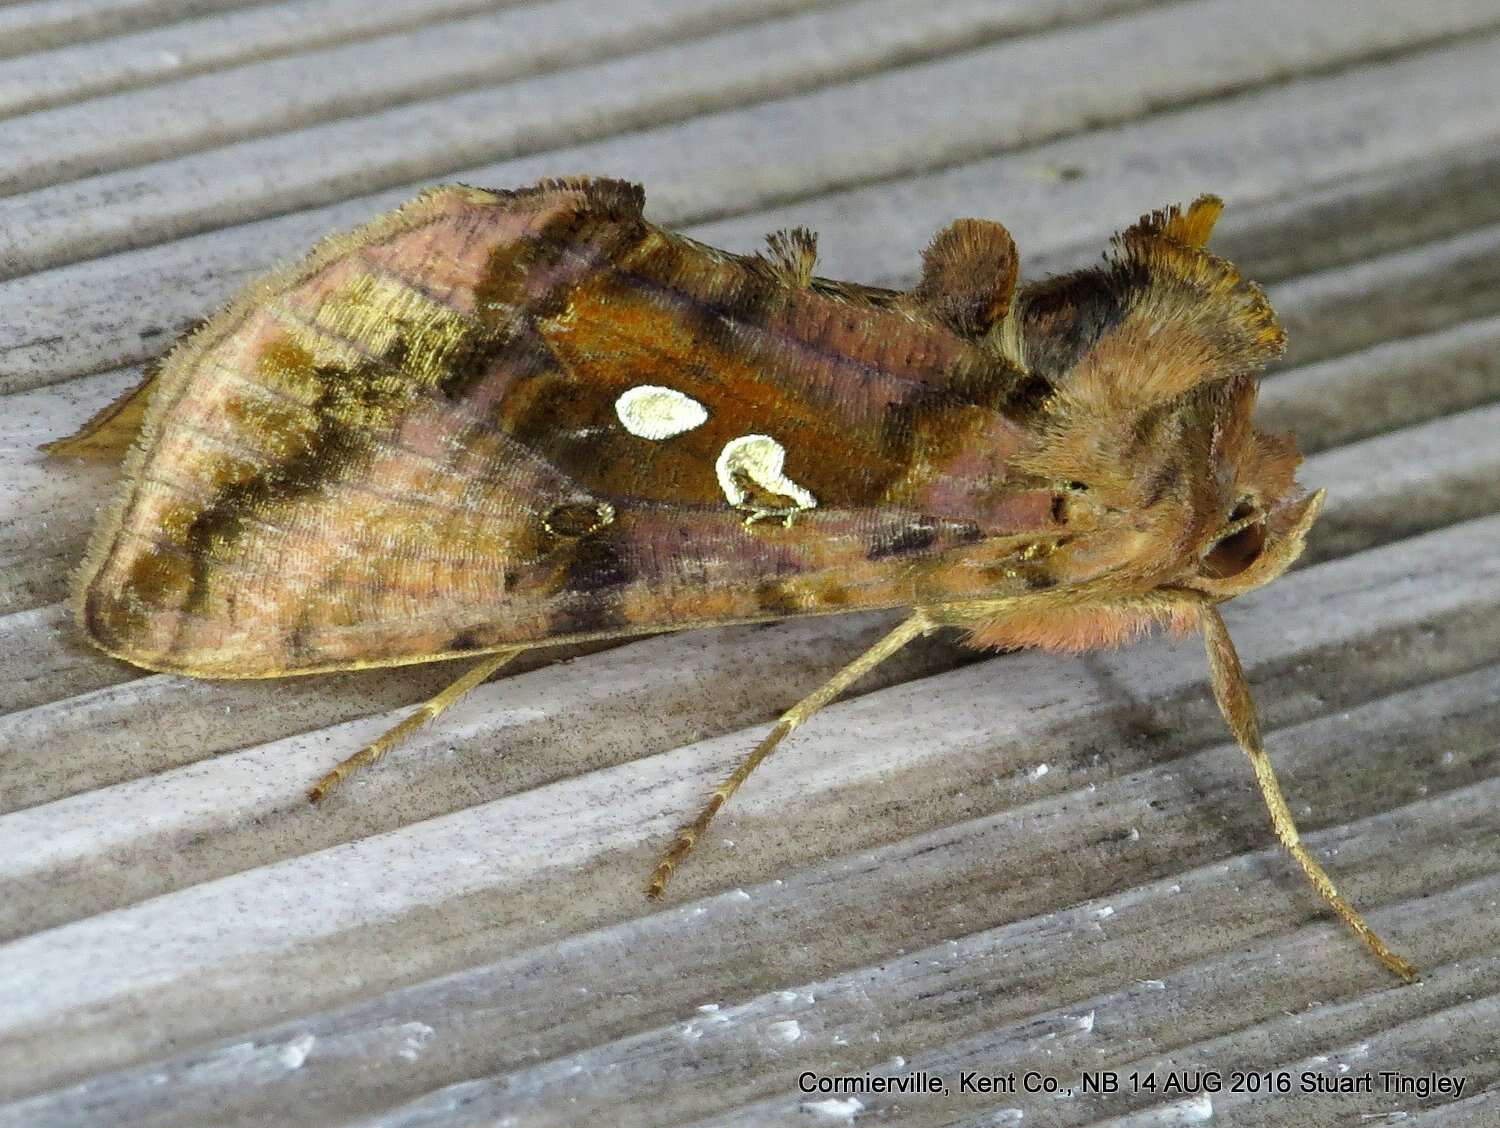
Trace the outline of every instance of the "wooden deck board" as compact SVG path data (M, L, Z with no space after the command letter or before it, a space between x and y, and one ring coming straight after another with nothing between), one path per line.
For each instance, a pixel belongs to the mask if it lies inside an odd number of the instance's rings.
M27 54L0 64L0 114L21 114L248 62L418 27L437 21L504 7L507 0L305 0L267 5L251 5L244 10L186 20L180 6L174 22L141 31Z
M32 0L0 10L0 697L0 1128L88 1125L784 1125L1310 1126L1389 1122L1446 1128L1500 1125L1500 363L1500 16L1491 0L1314 5L1288 0L775 0L495 1ZM955 215L992 215L1011 226L1031 275L1094 259L1108 234L1149 208L1214 190L1230 202L1216 245L1267 284L1293 343L1263 391L1263 420L1298 433L1329 505L1297 570L1227 608L1295 814L1340 884L1425 972L1421 986L1399 988L1332 922L1272 841L1252 778L1209 701L1200 645L1159 640L1081 659L1019 653L981 660L946 637L924 640L798 733L730 806L660 907L641 898L644 875L667 834L784 707L891 623L869 614L656 638L491 681L320 812L303 802L306 784L453 673L430 666L264 683L197 682L138 671L90 651L70 627L65 588L110 475L35 455L137 378L137 367L256 272L440 179L504 186L581 170L641 178L652 216L738 250L785 224L816 228L826 274L905 286L932 231ZM1255 1070L1333 1078L1382 1069L1465 1078L1460 1095L1210 1093L845 1095L799 1093L797 1075L1032 1070L1076 1082L1082 1071Z
M805 216L823 234L819 247L830 272L886 283L912 280L920 247L948 217L978 212L1000 194L1032 269L1051 267L1047 252L1097 255L1103 239L1127 218L1210 181L1246 206L1408 162L1462 163L1500 141L1500 125L1486 96L1500 67L1500 38L1422 51L1366 71L1247 92L1233 100L1091 133L926 176L896 178L860 192L835 193L824 207L817 184L795 178L799 153L818 138L783 137L775 143L790 165L779 173L787 190L815 198L772 211L689 227L692 233L737 249L754 248L765 232ZM220 230L0 282L0 296L19 316L0 325L0 388L15 390L150 359L175 332L232 295L247 279L299 252L326 231L347 227L412 195L410 187ZM764 210L755 152L736 145L734 132L718 137L713 152L730 160L727 167L706 159L719 117L464 172L458 177L476 183L522 183L582 167L649 178L647 210L662 222L678 224L729 205ZM1059 170L1095 167L1080 161L1091 152L1111 173L1059 181ZM132 286L136 300L123 304L114 296ZM1216 155L1212 171L1201 169L1205 151ZM1289 133L1285 123L1295 116L1303 130Z

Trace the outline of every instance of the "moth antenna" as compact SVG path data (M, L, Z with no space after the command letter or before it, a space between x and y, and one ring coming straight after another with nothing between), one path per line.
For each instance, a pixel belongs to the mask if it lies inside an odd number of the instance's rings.
M376 763L422 725L435 719L471 691L530 646L515 646L498 651L486 658L375 740L339 763L308 791L308 797L313 804L320 803L334 787L352 774Z
M783 714L771 731L728 778L713 792L705 806L694 820L680 830L655 867L647 888L647 896L655 901L663 895L675 869L701 839L712 819L755 769L791 731L837 697L862 676L896 653L915 638L933 629L934 625L921 611L917 611L822 685Z
M1227 725L1251 763L1277 838L1293 857L1317 892L1343 922L1359 937L1386 968L1409 984L1418 978L1418 969L1391 949L1367 924L1359 912L1339 893L1330 877L1304 846L1269 759L1262 744L1258 719L1241 664L1221 615L1213 604L1204 602L1199 608L1199 619L1207 652L1214 696Z
M813 279L817 258L817 234L804 227L777 230L766 235L767 251L763 258L774 275L792 287L804 288L810 285Z

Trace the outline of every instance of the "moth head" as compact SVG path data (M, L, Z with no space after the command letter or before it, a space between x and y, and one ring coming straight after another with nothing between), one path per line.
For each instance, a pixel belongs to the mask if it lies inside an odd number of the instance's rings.
M1300 491L1273 501L1247 492L1224 516L1223 523L1203 540L1191 575L1187 579L1187 585L1220 600L1254 590L1283 574L1301 554L1309 531L1323 507L1325 490L1308 493Z
M1099 506L1149 530L1153 561L1141 561L1149 571L1163 565L1187 571L1173 579L1223 599L1267 582L1295 561L1321 502L1294 482L1300 458L1291 439L1258 433L1251 422L1259 374L1284 349L1284 333L1263 291L1206 246L1223 204L1215 197L1203 196L1190 205L1151 212L1116 237L1103 265L1023 287L1015 306L1025 365L1053 388L1038 442L1015 460L1018 468L1049 480L1084 483Z
M1323 492L1310 494L1295 479L1302 460L1293 436L1260 432L1251 421L1258 388L1254 376L1237 376L1184 397L1175 414L1179 425L1176 449L1162 455L1190 468L1183 475L1183 490L1174 500L1183 537L1179 545L1188 550L1188 585L1222 600L1258 587L1281 575L1302 553L1308 532L1322 507Z

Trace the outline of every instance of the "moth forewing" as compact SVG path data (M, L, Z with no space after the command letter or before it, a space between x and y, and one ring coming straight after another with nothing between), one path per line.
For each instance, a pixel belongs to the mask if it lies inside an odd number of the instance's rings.
M788 712L669 847L649 887L657 896L718 809L786 734L917 635L944 625L966 629L971 646L1078 650L1118 644L1153 626L1205 631L1220 705L1254 765L1278 832L1331 905L1399 975L1411 971L1370 933L1300 846L1260 745L1242 675L1212 604L1271 580L1295 559L1317 507L1295 484L1296 449L1251 427L1256 374L1283 342L1265 295L1204 247L1221 205L1212 197L1147 215L1120 235L1105 265L1018 288L1016 247L1000 223L959 219L933 238L915 286L904 293L818 277L815 237L801 228L771 236L766 255L723 253L646 221L643 191L622 181L574 178L512 191L443 187L316 249L301 263L256 282L173 349L152 378L50 451L124 458L119 496L94 533L75 593L79 625L99 648L147 668L207 677L267 677L478 656L483 660L379 740L337 765L312 791L318 798L528 647L814 614L902 607L904 622Z

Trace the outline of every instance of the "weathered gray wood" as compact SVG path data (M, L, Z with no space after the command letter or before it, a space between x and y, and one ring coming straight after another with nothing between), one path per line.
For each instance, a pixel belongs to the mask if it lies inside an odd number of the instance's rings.
M422 24L504 6L507 0L302 0L179 22L145 31L27 55L0 63L0 117L24 113L261 58L417 27ZM179 4L172 16L180 20L189 13Z
M0 5L0 57L19 55L65 44L133 31L203 14L229 12L247 5L247 0L31 0Z
M479 162L578 143L608 134L792 93L847 74L946 53L1064 17L1077 0L996 4L991 0L948 0L916 7L898 0L861 0L585 67L561 69L543 76L303 129L293 139L280 134L0 200L0 229L15 232L13 245L0 247L9 274L27 272L305 206L424 177L451 174ZM489 61L499 38L531 59L538 47L486 18L487 36L454 25L446 57L453 66L452 46ZM1007 74L1005 59L987 51L933 68L960 68L968 80ZM878 91L837 88L807 97L815 104L835 96L867 98L878 105L890 100ZM321 159L267 167L289 142ZM740 110L723 127L734 134L759 115ZM572 41L574 21L559 21L558 33ZM932 100L933 117L953 107L952 101ZM127 207L99 208L100 200L129 200ZM512 15L518 25L533 17L523 10Z
M1311 452L1373 436L1405 424L1421 422L1500 399L1500 318L1486 318L1430 333L1409 336L1278 374L1262 386L1258 407L1259 424L1271 430L1295 431L1301 450Z
M833 276L856 276L888 285L911 283L919 251L946 216L1003 214L1021 249L1024 271L1065 269L1097 259L1100 243L1118 228L1119 220L1209 190L1233 202L1226 229L1248 221L1255 233L1236 247L1241 259L1265 243L1264 223L1235 213L1268 203L1267 218L1279 221L1299 246L1301 258L1287 273L1302 273L1395 249L1370 236L1368 212L1348 192L1350 179L1369 175L1379 229L1400 248L1418 240L1434 219L1402 212L1422 207L1422 197L1402 203L1386 182L1393 164L1406 169L1414 187L1421 183L1411 161L1438 172L1426 210L1447 214L1449 181L1467 186L1478 153L1483 167L1477 207L1461 192L1452 216L1459 230L1494 219L1493 162L1500 129L1480 104L1492 81L1494 40L1472 36L1459 46L1419 52L1384 63L1244 92L1222 102L1179 110L931 173L839 192L770 211L703 224L694 233L718 245L755 247L762 233L794 220L822 233L820 266ZM1284 235L1266 245L1272 268L1290 258ZM1037 258L1028 246L1071 249Z
M1092 1010L1100 1036L1119 1026L1133 1041L1138 1005L1143 994L1160 1001L1179 1021L1184 1008L1211 1022L1224 1008L1189 1008L1186 993L1209 986L1196 970L1192 919L1224 920L1238 939L1224 942L1232 974L1211 978L1230 989L1255 981L1258 1011L1269 1019L1321 999L1318 1028L1295 1030L1301 1045L1348 1033L1352 1027L1325 1013L1339 989L1371 1004L1409 1010L1433 1005L1424 991L1392 991L1370 969L1351 965L1338 951L1337 932L1324 922L1291 939L1275 933L1293 876L1274 852L1203 865L1170 881L1144 878L1144 884L1079 907L974 932L977 907L950 893L970 881L1012 884L1022 875L994 871L996 858L1033 851L1038 826L1058 825L1068 848L1144 875L1159 860L1176 856L1182 823L1198 820L1205 808L1228 811L1246 839L1262 834L1237 750L1221 746L1089 789L1086 784L997 817L975 820L259 1035L254 1052L242 1042L144 1067L89 1088L19 1105L15 1124L105 1108L146 1085L158 1070L168 1078L152 1101L168 1123L191 1123L235 1063L263 1063L254 1073L240 1072L259 1116L327 1097L373 1060L386 1070L469 1077L482 1061L523 1069L531 1056L572 1037L563 1016L573 1011L586 1032L600 1024L618 1025L629 1010L664 1014L660 1032L586 1056L557 1058L531 1073L533 1095L549 1088L535 1083L550 1073L565 1093L644 1068L657 1081L667 1052L702 1049L703 1062L783 1049L774 1023L798 1023L796 1065L816 1065L819 1056L848 1068L878 1068L894 1054L915 1054L934 1029L953 1039L1014 1016L1041 1043L1037 1019L1023 1017L1069 1002L1068 990L1103 973L1129 976L1169 936L1173 962L1151 964L1164 978L1068 1008L1075 1020ZM1305 733L1306 762L1289 770L1314 772L1321 764L1335 779L1303 777L1298 790L1317 793L1323 819L1346 817L1347 809L1328 810L1320 784L1335 784L1339 757L1378 755L1381 748L1410 754L1408 796L1451 748L1485 749L1478 761L1443 766L1443 799L1419 803L1384 823L1381 835L1361 835L1338 846L1337 867L1379 882L1388 897L1433 881L1444 841L1463 843L1467 827L1483 826L1494 785L1457 801L1467 782L1493 767L1497 668L1492 666L1400 695L1345 715L1321 718L1280 739ZM814 969L849 938L793 932L798 943L787 953L767 951L791 922L808 920L809 901L863 923L887 883L931 916L920 932L931 937L930 947L885 957L908 973L865 967L831 981L794 983L733 1006L720 989L730 968L763 976L784 961ZM1392 923L1427 948L1462 950L1465 906L1480 894L1464 874L1483 872L1480 858L1461 863L1441 880L1446 893L1417 919L1387 911ZM1412 873L1368 872L1358 844L1400 834ZM693 971L665 996L635 953L667 946ZM869 921L868 951L895 943L903 934L892 922ZM977 1033L974 1065L1002 1068L987 1042L996 1036ZM592 996L557 999L553 984L589 982ZM1237 952L1270 929L1275 937L1246 965ZM291 1046L306 1045L306 1056L294 1072L275 1063ZM891 989L928 993L918 1004L876 996ZM719 1093L724 1078L711 1074L693 1084ZM1029 965L1044 958L1054 975L1037 980ZM1419 842L1406 832L1424 826L1442 839ZM1420 810L1442 803L1443 817L1425 820ZM1197 805L1173 782L1190 779Z
M1004 213L1022 248L1088 245L1090 256L1123 218L1211 187L1249 204L1298 188L1373 171L1394 160L1437 159L1500 141L1500 100L1481 96L1500 75L1500 39L1419 54L1368 70L1252 93L1235 101L1233 115L1213 106L959 167L953 171L832 198L828 208L815 201L740 221L694 226L693 234L736 249L753 249L767 230L801 221L820 231L823 267L829 274L878 282L911 280L920 248L952 215ZM331 228L350 226L412 194L404 190L202 235L0 283L0 301L21 315L0 324L0 387L15 390L148 359L181 329L227 298L250 277L301 251ZM464 174L475 183L512 184L582 168L642 176L652 214L670 224L727 202L746 208L765 205L766 176L781 177L780 191L818 192L801 157L820 141L818 122L843 118L804 117L811 134L795 135L776 127L757 139L786 157L778 172L762 172L768 159L735 130L710 140L721 115L616 141L603 142ZM1086 152L1111 174L1059 181L1057 170L1078 167ZM1212 177L1200 171L1205 150L1217 154ZM1288 136L1284 123L1295 114L1305 128ZM127 287L137 298L126 304L116 299Z
M1315 457L1309 462L1304 479L1313 486L1327 487L1333 500L1321 525L1317 544L1304 557L1306 563L1354 552L1500 509L1500 402L1338 448Z
M1234 194L1228 197L1231 207L1216 227L1213 246L1265 283L1366 260L1500 221L1500 147L1479 141L1438 158L1401 158L1399 149L1386 152L1389 162L1355 176L1342 175L1324 183L1292 186L1283 182L1279 198L1245 209Z
M76 641L67 609L61 605L51 605L5 616L6 633L29 641L23 650L12 651L3 666L5 688L4 701L6 709L22 709L55 700L54 692L67 696L134 679L139 674L122 663L99 664Z
M237 1014L332 1003L345 992L468 963L484 952L530 945L640 914L639 884L655 844L754 734L745 733L595 771L378 835L181 890L7 944L0 991L16 1001L0 1019L0 1076L63 1080L87 1063L154 1052L135 1014L126 1027L99 1017L81 1032L77 1014L110 1015L110 1000L128 997L172 1013L178 1035L211 1036L223 1012L206 1002L232 990ZM1187 732L1212 733L1218 723L1202 698L1202 659L1197 646L1154 644L1089 659L1087 680L1075 660L1019 655L1006 659L1003 694L993 691L994 662L846 702L778 755L778 763L725 816L713 839L733 838L735 849L706 847L679 879L679 895L763 881L792 864L929 830L1018 800L1079 787L1161 751L1161 741L1122 747L1105 734L1125 716L1165 726L1169 744ZM1448 662L1493 648L1500 592L1500 518L1489 518L1297 574L1230 607L1230 620L1252 673L1291 666L1296 688L1261 685L1273 718L1296 697L1333 691L1340 677L1370 678L1363 644L1444 621ZM124 809L158 812L146 826L81 802L53 826L77 826L85 813L128 850L109 853L128 868L129 844L159 860L235 826L258 823L257 853L302 840L310 816L299 802L301 780L331 761L324 739L292 739L113 789ZM1044 852L1023 864L1014 846L1003 855L1016 886L956 905L967 919L1005 919L1047 904L1049 872L1076 847L1039 832L1028 834ZM392 764L412 772L474 723L507 726L516 710L531 711L523 677L478 689L443 733L426 733ZM1389 802L1340 769L1304 797L1295 772L1287 779L1300 811L1312 797L1361 804ZM391 815L403 800L393 792L382 803L337 805L316 820L322 831ZM56 813L44 807L13 813L0 824L19 841L37 841L27 826ZM0 851L17 877L49 857L35 846ZM1166 721L1163 709L1186 692L1194 700L1196 725ZM421 950L388 947L405 922L419 920ZM1101 761L1078 755L1091 733L1112 749ZM1246 827L1264 819L1240 775ZM364 792L383 792L394 783L385 771L365 780ZM648 676L662 676L688 662L642 662ZM854 797L864 792L882 811L873 822ZM101 944L117 953L107 969L92 959ZM421 790L431 800L442 784L428 771ZM1344 948L1344 964L1383 982ZM1218 821L1191 821L1218 841ZM1120 874L1094 873L1107 889ZM54 831L52 852L70 849ZM658 641L682 646L701 635ZM1348 939L1329 929L1335 947Z
M357 43L246 66L0 122L0 143L18 155L0 175L0 188L14 192L326 120L583 62L621 48L644 48L726 20L737 6L717 0L702 14L702 4L653 0L566 0L542 10L524 8L432 26L386 42ZM497 91L494 103L472 99L370 123L385 142L420 139L420 129L440 128L451 113L494 116L499 147L506 127L519 131L528 123L535 147L558 145L588 133L587 121L610 132L711 107L756 91L763 99L837 75L888 65L903 54L954 48L954 31L976 43L995 33L1052 21L1082 0L1020 0L988 5L987 15L969 0L966 19L939 5L935 19L915 18L930 36L901 36L903 9L885 0L860 0L853 9L867 14L849 26L836 5L824 19L816 13L744 34L727 32L700 46L670 47L584 70L565 70ZM1475 26L1475 0L1443 0L1455 13L1437 15L1438 25ZM820 0L757 0L744 15L819 6ZM830 31L859 36L861 27L874 42L891 41L884 54L841 43ZM646 95L646 109L612 119L607 112ZM212 116L183 114L179 107L201 100L217 107ZM698 77L714 66L726 68L718 88ZM572 128L548 129L555 114ZM348 75L372 72L366 82L350 83ZM777 58L785 56L793 65L778 74ZM795 65L812 54L824 66ZM1107 10L1112 0L1092 0L1094 10ZM343 149L308 149L331 157ZM673 112L672 96L687 97Z
M579 1123L592 1113L620 1125L676 1123L753 1091L793 1091L802 1068L826 1073L928 1069L954 1077L965 1068L997 1073L1036 1071L1069 1087L1082 1069L1165 1067L1136 1058L1142 1045L1191 1048L1195 1054L1214 1045L1232 999L1239 1016L1277 1025L1276 996L1289 979L1315 991L1334 973L1318 926L1203 966L1188 966L1171 979L1141 983L986 1030L913 1060L901 1052L918 1039L952 1035L978 1024L981 1000L995 1000L1020 946L1007 928L899 956L894 976L868 967L789 992L778 992L488 1081L467 1081L365 1122L392 1127L490 1124L503 1114L537 1125ZM1432 976L1420 992L1374 991L1314 1020L1324 1040L1380 1023L1386 1041L1399 1041L1404 1018L1414 1025L1462 1023L1481 1046L1500 1034L1494 999L1500 991L1500 962L1491 957ZM1500 899L1500 882L1489 878L1422 900L1416 932L1431 947L1496 949L1500 929L1471 912L1471 902ZM944 1123L953 1110L990 1105L996 1098L952 1095L947 1100L859 1097L863 1115L900 1111L902 1124ZM794 1096L752 1106L713 1123L751 1126L791 1122L798 1111L816 1112L820 1099ZM1094 926L1116 938L1116 915L1139 904L1093 904L1065 924L1077 931ZM1105 1102L1058 1097L1048 1119L1057 1124L1089 1124ZM1246 879L1217 865L1177 892L1178 912L1189 917L1202 887ZM1491 1055L1465 1070L1477 1086L1500 1078L1500 1061ZM1383 910L1377 918L1391 925L1418 909L1408 901ZM1325 1109L1330 1118L1379 1106L1345 1101ZM1397 1059L1378 1053L1370 1065L1394 1067ZM1364 1052L1339 1055L1356 1060L1378 1052L1369 1044ZM1493 803L1500 793L1492 788L1475 803ZM1220 1096L1212 1105L1252 1105ZM1381 831L1405 829L1395 820Z
M713 0L705 22L689 3L636 0L606 5L597 0L560 0L537 15L534 9L505 10L465 20L440 22L375 42L356 42L283 58L275 58L0 121L0 139L21 154L0 177L0 187L13 192L235 140L303 126L343 114L366 113L410 99L435 96L486 81L501 81L604 55L725 22L728 0ZM817 4L820 0L757 0L747 12L789 10ZM183 105L214 106L212 114L182 113Z
M68 576L80 557L89 529L116 475L112 469L94 466L73 467L70 473L58 474L58 463L40 456L39 444L77 429L103 404L108 403L139 382L139 370L133 369L60 383L48 388L0 396L0 557L0 616L63 600Z
M1496 458L1500 195L1500 13L1478 0L1426 5L1079 0L646 3L297 0L263 4L45 0L0 5L0 107L41 109L0 123L16 194L1 199L0 463L0 1125L566 1124L1283 1125L1500 1123L1499 934L1500 502ZM1425 972L1421 986L1399 989L1326 914L1273 842L1248 771L1208 699L1200 645L1159 641L1082 659L1017 653L982 662L948 637L926 640L797 733L724 813L661 907L640 897L655 850L781 708L881 631L890 617L861 616L657 638L493 681L317 813L304 804L306 783L455 672L437 666L273 683L210 683L143 674L82 647L61 599L110 472L43 460L33 451L131 384L134 369L253 274L441 177L503 185L579 170L639 176L654 216L740 250L787 223L821 230L824 274L906 285L930 232L957 214L991 215L1011 225L1032 276L1095 259L1109 233L1146 209L1214 190L1231 202L1213 245L1268 285L1293 339L1288 360L1264 382L1262 417L1314 451L1302 478L1331 492L1305 561L1290 577L1227 607L1295 813L1339 883ZM799 1071L1115 1070L1172 1067L1340 1072L1389 1067L1465 1076L1462 1100L1158 1094L827 1099L795 1091Z
M1416 1128L1487 1128L1500 1114L1500 1098L1491 1090L1453 1103L1439 1106L1400 1118L1393 1114L1388 1117L1389 1121L1399 1120L1404 1125L1410 1125Z
M1500 223L1423 246L1272 288L1272 299L1288 310L1284 318L1289 340L1286 363L1305 363L1393 338L1430 332L1465 318L1488 316L1500 308L1500 255L1500 227ZM1337 331L1314 335L1305 331L1310 324L1338 325Z
M398 720L402 712L378 712L382 695L404 707L434 693L457 674L453 667L428 668L419 680L397 674L301 679L285 688L272 707L262 687L152 677L89 696L82 719L18 713L0 720L0 732L28 750L13 758L14 792L7 783L5 806L15 810L6 841L34 841L38 828L65 823L87 831L47 848L26 848L0 873L0 885L11 895L0 908L0 936L13 936L180 887L184 874L131 864L131 859L189 831L180 818L209 818L213 838L194 854L193 879L234 871L247 852L261 857L337 844L359 825L367 833L452 809L439 795L482 789L490 796L511 793L617 763L637 752L640 738L664 748L727 732L735 733L788 703L787 694L808 690L889 624L867 618L846 620L837 631L801 623L783 639L750 627L640 643L586 664L555 667L534 678L512 676L404 753L398 776L386 776L378 794L357 783L337 810L316 811L296 799L319 774L317 748L335 745L352 750ZM949 643L937 642L913 650L861 688L868 689L953 667L959 659ZM171 785L186 788L176 815L143 827L128 815L145 799L154 804L165 770L186 764ZM57 896L58 879L101 847L119 856L123 873L74 874L65 897ZM102 718L117 722L119 736L78 747L83 726ZM202 737L166 747L142 735L155 723ZM296 834L275 847L252 812L257 807ZM224 748L232 755L204 775L192 763ZM102 773L119 780L112 791L86 789ZM65 809L28 806L78 792ZM318 734L315 740L273 738L309 730ZM707 698L717 704L708 714L692 707ZM361 720L339 725L340 715L361 714ZM225 717L236 718L226 740Z

